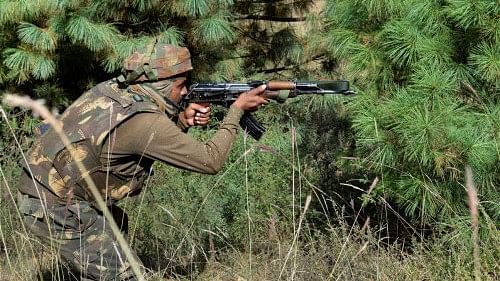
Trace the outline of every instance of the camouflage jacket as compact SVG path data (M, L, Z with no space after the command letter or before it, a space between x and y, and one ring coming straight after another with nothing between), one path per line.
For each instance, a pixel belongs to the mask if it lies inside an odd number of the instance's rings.
M135 114L142 112L159 112L158 106L147 97L126 89L119 88L116 82L111 80L99 84L84 94L68 107L61 117L64 132L68 137L76 153L74 160L54 129L50 128L37 140L28 154L28 163L23 163L24 169L38 182L62 200L78 200L95 201L84 179L85 176L90 176L103 196L107 197L109 205L129 194L140 190L153 161L139 161L136 171L132 174L119 174L109 169L99 158L103 145L114 129L123 122ZM81 161L87 171L82 174L76 165L76 161ZM21 193L34 194L32 190L22 190L29 187L20 186Z

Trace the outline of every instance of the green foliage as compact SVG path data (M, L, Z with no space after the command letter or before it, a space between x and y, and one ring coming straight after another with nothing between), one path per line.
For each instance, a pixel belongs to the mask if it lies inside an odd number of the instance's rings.
M193 31L193 39L197 42L202 45L206 44L210 45L214 45L226 43L231 43L235 38L235 34L225 16L220 14L214 16L201 19L195 24L195 28Z
M205 0L186 0L188 1L184 1L184 3L183 8L186 13L191 16L204 16L209 10L209 5L210 5L209 1Z
M171 1L164 3L157 1L94 1L89 5L84 1L45 1L0 1L3 8L0 17L1 22L5 23L1 30L9 39L3 44L1 49L14 48L28 50L34 54L29 58L25 55L23 65L36 65L36 67L14 67L10 64L4 64L7 68L6 83L26 84L32 78L42 80L59 80L58 75L64 77L64 81L80 80L84 83L94 74L88 73L72 75L66 71L67 65L75 53L86 53L93 68L103 66L102 70L113 75L121 68L122 61L136 46L134 42L138 37L149 41L154 37L166 42L178 45L188 45L195 56L194 63L214 65L223 60L236 60L243 56L244 60L237 63L226 63L237 72L241 72L241 68L247 68L245 76L251 76L255 70L246 66L259 62L260 69L270 66L274 68L277 61L283 64L303 62L302 35L298 36L294 34L294 28L280 28L282 32L276 32L263 25L259 26L261 38L250 36L239 36L243 33L252 33L255 25L235 19L240 15L254 15L264 10L263 16L272 18L275 13L285 16L292 11L297 14L305 14L307 8L311 6L311 1L300 1L296 3L278 4L249 3L245 7L230 1L209 0ZM198 76L228 77L228 67L220 67L222 73L215 73L208 67L203 71L198 71ZM53 62L50 71L46 59L49 54ZM276 53L272 56L262 56L262 52L269 54ZM225 50L239 50L237 54ZM43 60L39 62L28 62L34 59ZM12 33L12 26L16 32Z
M69 20L66 29L67 34L70 39L73 43L82 43L88 48L92 51L99 51L110 47L113 42L113 38L117 30L108 25L95 24L90 21L86 17L82 16L76 16Z
M33 24L25 22L19 25L18 33L18 37L20 41L33 47L38 50L45 51L54 51L56 47L57 43L57 39L54 37L57 35L49 30L45 30Z
M158 41L163 42L174 45L181 45L182 42L183 32L176 27L174 26L170 26L170 27L162 29L162 31L159 36Z
M385 26L385 30L382 34L382 46L384 46L388 57L392 63L399 67L401 67L413 64L419 59L417 45L418 47L419 42L426 41L426 39L420 37L422 36L417 28L413 23L402 21L395 21Z
M448 6L445 11L449 17L457 23L457 25L466 30L472 28L486 24L485 23L486 15L493 13L498 9L493 1L481 1L459 0L448 1Z
M347 1L331 1L327 15L332 23L326 31L331 57L345 60L352 77L364 91L348 106L353 113L353 127L356 133L357 154L360 158L360 163L369 170L384 177L384 187L405 210L408 216L425 223L432 223L435 219L446 220L467 211L465 205L455 198L463 198L462 188L458 183L463 182L463 169L466 164L473 166L475 179L481 187L481 196L491 193L498 184L498 129L492 129L490 119L483 115L484 109L498 108L497 91L500 71L498 67L498 44L491 32L492 25L490 21L498 7L491 1L410 1L374 3L366 0L362 3ZM370 15L362 25L356 17L366 14ZM382 12L386 10L395 12L389 16ZM477 37L471 33L487 35ZM366 79L367 75L379 78Z
M22 18L22 11L19 7L16 2L12 1L1 1L0 4L0 21L1 25L11 23L16 21L20 21Z
M53 60L47 55L29 51L30 50L16 49L6 49L3 54L6 58L5 57L4 64L10 69L14 70L13 74L17 76L18 82L20 83L25 82L30 74L34 77L38 79L46 79L55 73L55 64ZM16 72L20 74L16 75Z
M164 4L157 1L96 1L89 6L81 1L48 1L2 1L0 17L3 27L1 80L4 86L33 84L33 95L67 104L66 89L76 90L73 85L86 85L101 73L113 75L120 70L123 59L135 50L144 46L153 38L177 45L187 45L193 51L195 68L194 79L215 80L240 80L246 77L273 78L258 72L269 72L280 78L330 79L347 78L360 90L355 100L344 105L333 97L315 97L299 102L295 113L308 116L301 121L312 124L299 135L319 134L318 120L309 118L317 112L328 112L340 118L351 116L355 135L356 151L346 146L328 147L333 155L355 156L371 172L389 175L396 191L405 173L435 185L457 186L452 181L461 181L464 164L473 166L476 178L490 190L496 183L494 166L498 164L498 127L493 120L496 116L499 64L498 31L494 31L497 7L493 1L326 1L325 14L310 13L304 23L296 26L278 23L283 19L307 15L313 1L299 1L292 3L265 3L206 0L174 1ZM347 127L338 131L340 144L354 143ZM75 65L91 64L77 73L69 70ZM304 153L315 153L313 146L303 145ZM60 85L55 81L75 81L70 84ZM394 172L396 167L405 172L403 176ZM282 122L288 119L271 118L272 122ZM416 203L425 199L415 193ZM315 169L324 169L312 163ZM476 38L468 33L480 34Z
M490 45L485 42L483 42L472 50L470 57L470 63L475 69L478 73L479 76L496 87L498 90L500 86L500 44Z

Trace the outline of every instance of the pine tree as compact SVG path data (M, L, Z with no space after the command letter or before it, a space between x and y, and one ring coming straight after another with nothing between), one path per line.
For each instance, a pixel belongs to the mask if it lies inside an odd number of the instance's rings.
M181 0L164 2L160 1L64 1L47 0L34 2L30 1L6 1L0 1L0 23L7 38L2 44L2 66L6 68L11 81L21 84L28 83L32 78L45 81L67 75L63 72L67 64L74 64L75 52L83 53L90 59L78 63L91 63L109 73L114 73L120 69L122 60L133 51L144 46L154 38L173 44L188 45L194 54L200 70L197 75L204 78L232 79L253 75L256 71L265 70L273 65L268 62L271 58L275 64L281 62L301 62L301 43L295 33L296 28L287 23L306 20L303 16L314 1L280 1L273 3L246 1L234 2L230 0ZM79 77L68 77L74 79Z
M447 1L327 1L327 16L328 26L324 31L327 37L330 57L346 65L344 70L347 77L353 77L361 93L349 106L352 113L358 155L363 163L363 168L383 179L378 188L404 206L407 214L424 223L467 215L466 194L463 186L465 165L470 165L474 172L486 217L495 221L499 220L500 210L498 204L499 193L497 188L500 182L499 155L500 133L498 124L500 109L499 102L500 60L499 33L497 16L500 8L496 1L451 0Z

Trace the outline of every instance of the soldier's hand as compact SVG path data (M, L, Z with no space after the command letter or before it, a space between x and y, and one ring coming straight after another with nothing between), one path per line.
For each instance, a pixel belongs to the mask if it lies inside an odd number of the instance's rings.
M180 117L184 119L186 124L190 125L188 126L193 126L197 125L201 126L205 125L209 122L211 113L211 109L209 105L210 104L204 104L190 103L185 110L185 111L180 114Z
M241 94L232 105L244 111L253 111L257 110L260 106L268 103L269 101L265 98L264 93L265 93L266 85L263 85Z

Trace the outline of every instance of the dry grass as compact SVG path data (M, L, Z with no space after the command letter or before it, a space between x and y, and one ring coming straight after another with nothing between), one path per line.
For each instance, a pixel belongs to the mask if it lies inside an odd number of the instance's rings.
M498 248L479 240L477 231L481 228L478 210L480 206L470 172L467 172L471 217L471 228L472 244L467 244L467 233L463 232L444 239L437 237L432 242L421 239L413 244L412 252L398 244L386 244L385 228L372 229L368 223L360 227L357 223L349 225L341 220L326 217L328 229L320 232L308 221L307 214L310 201L319 199L310 197L304 202L294 198L290 208L299 209L301 216L290 225L284 225L272 218L267 229L259 233L270 233L265 237L257 235L249 229L253 219L248 211L248 244L241 247L230 244L223 249L215 249L212 243L207 250L204 244L192 244L191 247L206 258L196 259L193 254L187 258L179 253L179 248L186 243L187 236L191 234L196 218L202 210L201 206L172 252L159 250L157 259L169 257L167 269L171 262L183 264L195 270L182 273L170 272L163 268L155 268L144 278L149 281L166 280L348 280L468 280L498 280L499 276L498 256L500 252ZM0 281L7 280L74 280L58 259L55 251L45 249L20 228L13 200L4 200L12 195L2 195L0 208L3 217L0 223L1 252L0 257ZM16 182L2 173L1 187L4 192L14 193L8 182ZM301 193L301 183L292 182L293 192ZM138 223L133 229L141 229L141 218L131 219ZM253 148L245 150L238 160L244 159ZM214 188L219 184L214 185L201 204L204 204ZM499 233L494 225L488 225L494 233ZM367 192L371 191L377 183L377 177ZM295 179L296 166L292 164L291 169ZM470 249L473 254L472 258L464 249ZM300 161L292 159L290 163L297 163L300 167ZM313 188L311 192L322 192ZM296 148L296 144L292 144L292 150Z

